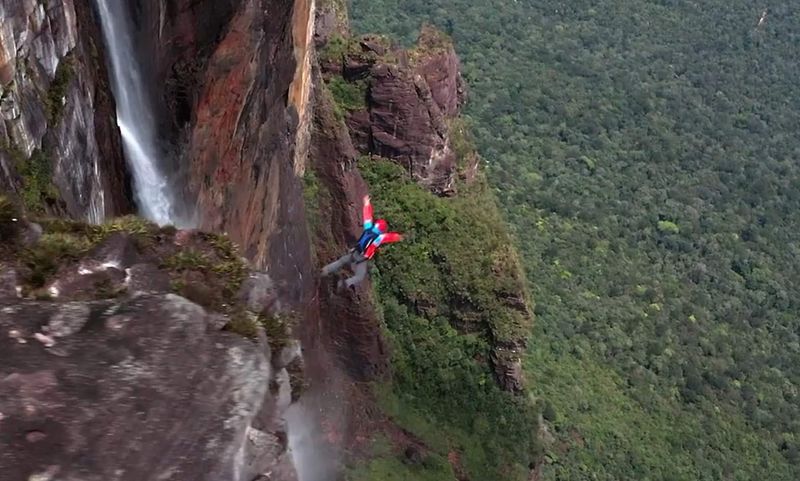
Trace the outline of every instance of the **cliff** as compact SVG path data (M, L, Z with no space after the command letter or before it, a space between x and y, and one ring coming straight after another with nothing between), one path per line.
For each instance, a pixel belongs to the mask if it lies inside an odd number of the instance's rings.
M226 237L157 227L132 217L97 226L48 218L32 224L20 219L7 199L0 197L0 318L2 363L0 367L0 465L5 479L94 479L237 480L250 481L263 472L283 473L281 479L293 479L282 415L292 398L291 372L297 372L300 358L274 309L274 290L267 274L250 271Z
M329 88L340 105L356 146L361 153L392 159L400 164L420 183L439 195L453 195L459 171L465 175L474 171L477 166L477 156L467 157L461 153L457 153L451 128L465 99L465 90L459 68L459 61L451 41L440 32L428 27L423 29L417 46L409 51L394 47L388 39L373 35L356 38L333 36L330 42L322 48L320 55L323 69L329 81ZM457 165L459 156L464 163Z
M378 36L349 37L344 2L256 0L136 0L127 5L136 25L144 78L160 86L159 132L185 182L185 194L196 206L200 231L174 231L129 219L95 227L43 217L37 225L14 221L20 213L0 215L0 233L15 242L0 249L5 306L0 327L15 334L4 341L12 351L1 375L32 396L22 399L0 397L1 422L13 427L14 436L2 439L1 466L67 477L81 468L111 479L146 479L151 466L169 479L249 479L271 471L271 479L293 479L284 452L289 441L301 468L318 474L299 473L302 479L337 479L344 464L355 469L359 479L382 479L388 471L409 478L422 471L446 480L514 478L538 457L536 411L526 398L520 360L533 319L513 244L479 170L479 159L459 112L466 98L458 58L448 37L426 28L417 47L407 51ZM370 278L354 291L338 292L335 279L319 279L319 268L351 247L360 231L360 198L371 192L378 212L408 236L405 242L390 247L377 258ZM102 64L79 64L73 81L85 88L94 85L109 111L94 103L97 114L113 123L113 108ZM130 453L118 461L86 465L101 450L95 426L111 426L108 442L113 452ZM81 38L100 39L90 11L85 11L71 58L82 59ZM72 214L70 203L53 201L34 211L43 214ZM130 420L139 436L125 438L119 419ZM115 151L104 157L107 162L120 152L116 129L108 128ZM292 336L303 345L303 360L296 357ZM61 405L80 406L77 410L54 414ZM46 182L36 199L50 200ZM102 380L93 390L86 386L86 378ZM9 173L8 184L17 189L21 181ZM280 418L289 417L288 441ZM64 183L64 172L55 170L56 183ZM243 263L227 238L240 247ZM44 103L41 91L29 101ZM96 367L87 359L108 359Z
M132 209L129 179L126 170L115 120L115 108L108 84L99 29L87 0L46 2L34 0L5 2L0 7L0 149L0 188L17 193L28 211L64 215L100 223L106 217L128 213Z
M260 266L288 258L291 253L280 253L285 235L301 245L303 230L293 232L291 226L304 226L299 185L294 178L302 166L295 156L295 145L302 145L309 89L307 78L311 37L312 3L305 0L286 2L271 0L238 0L195 2L186 1L162 2L139 0L131 8L139 18L141 44L151 62L147 71L155 84L166 86L161 93L163 139L173 145L185 174L188 192L195 198L200 227L207 230L226 232L245 249L247 256Z
M351 421L341 432L352 454L347 461L355 468L353 479L381 479L387 476L444 480L528 479L542 454L538 434L538 408L527 398L521 360L532 328L530 300L516 250L479 166L480 160L460 111L466 96L453 43L439 31L424 27L417 45L409 50L397 47L386 37L368 35L354 38L343 34L347 26L338 26L320 44L314 101L315 114L310 170L306 175L307 204L318 263L326 263L351 244L359 232L360 196L370 191L376 212L407 237L405 242L387 247L375 262L370 283L351 295L330 295L331 290L320 290L321 304L334 314L322 320L331 326L332 349L349 367L347 374L377 381L379 388L353 398L370 407L350 411Z

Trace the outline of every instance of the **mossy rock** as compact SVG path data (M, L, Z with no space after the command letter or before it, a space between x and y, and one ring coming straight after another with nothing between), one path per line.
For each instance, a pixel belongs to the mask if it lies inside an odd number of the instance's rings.
M421 60L427 58L448 52L453 50L454 46L451 37L435 27L429 24L422 25L416 46L409 51L409 56L412 62L416 62Z
M60 61L54 77L50 84L49 88L45 97L45 103L48 121L51 124L59 122L65 107L64 99L70 84L74 76L74 65L75 61L73 55L69 54Z

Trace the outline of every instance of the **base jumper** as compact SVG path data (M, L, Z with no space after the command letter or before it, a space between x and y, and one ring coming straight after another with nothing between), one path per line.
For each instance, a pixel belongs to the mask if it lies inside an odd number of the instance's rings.
M352 288L364 280L368 271L368 262L375 254L382 245L400 241L404 238L401 234L394 232L388 232L388 224L383 218L373 222L373 212L370 197L366 195L363 199L363 231L356 245L337 260L325 266L322 271L322 276L327 276L337 272L349 264L353 272L351 277L339 282L338 287L345 287Z

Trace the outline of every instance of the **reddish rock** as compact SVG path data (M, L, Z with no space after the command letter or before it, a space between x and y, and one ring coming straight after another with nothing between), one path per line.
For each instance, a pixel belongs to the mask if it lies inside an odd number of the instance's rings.
M392 159L403 165L416 180L436 193L443 194L451 192L456 172L456 157L449 145L447 124L424 79L408 70L396 65L379 64L372 71L368 99L371 127L371 138L370 153Z
M344 60L342 68L342 76L348 81L355 81L364 79L369 76L374 64L374 60L364 56L348 55Z
M370 114L367 110L360 110L349 113L346 117L346 123L349 130L351 139L354 146L358 151L366 153L370 152L372 130Z
M465 100L465 86L460 71L460 62L450 39L440 32L430 27L423 27L415 52L417 57L413 67L415 72L423 76L430 88L433 98L445 116L451 117L457 115Z
M464 88L459 69L459 60L449 39L431 28L424 28L417 47L410 51L394 49L385 37L370 35L352 41L344 57L333 71L329 63L322 66L326 76L341 75L347 82L368 81L366 110L348 112L346 121L355 147L363 154L371 154L391 159L402 165L422 185L439 195L453 195L455 180L459 176L467 182L475 176L471 165L477 165L477 156L473 159L461 159L467 168L459 173L457 157L450 144L449 120L457 116L464 99Z

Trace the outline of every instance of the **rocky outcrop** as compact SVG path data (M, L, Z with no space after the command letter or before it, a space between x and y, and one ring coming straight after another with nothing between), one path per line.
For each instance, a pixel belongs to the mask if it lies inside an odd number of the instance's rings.
M263 273L251 273L224 237L157 227L133 218L100 227L60 221L44 221L39 228L11 216L0 216L4 245L0 250L0 413L0 468L7 479L219 480L223 479L249 481L264 473L281 480L295 479L287 449L287 437L282 414L292 401L291 373L300 361L299 350L286 340L289 334L274 326L276 297L271 279ZM30 230L42 230L39 241L31 242Z
M440 109L433 99L429 86L420 75L398 66L381 64L372 68L368 100L370 119L370 153L397 161L405 167L413 177L436 193L445 194L452 192L456 171L456 159L448 140L447 124Z
M345 37L349 36L350 31L349 22L349 17L345 0L316 0L316 13L315 18L314 41L315 45L319 48L326 44L335 36Z
M211 332L212 319L201 307L173 294L161 295L141 295L120 303L109 302L61 304L36 302L20 304L0 311L0 330L4 362L0 370L0 407L2 427L0 465L8 479L31 479L37 475L52 479L89 479L244 480L242 460L247 441L257 436L251 427L253 415L263 403L271 373L266 357L254 344L234 334ZM278 438L270 437L276 452L280 453Z
M451 117L457 115L466 99L466 86L461 75L459 59L449 38L431 26L425 25L421 30L417 46L412 53L412 60L414 71L423 77L428 85L432 96L444 116Z
M126 172L115 116L115 108L110 93L98 27L87 0L22 0L2 3L0 14L3 20L0 26L0 187L7 191L16 192L30 210L70 216L98 223L107 217L127 213L132 209L129 178Z
M372 35L351 39L329 44L323 51L321 62L328 78L340 75L350 86L353 95L363 95L364 106L342 105L354 142L360 153L389 158L404 166L417 181L438 195L452 195L455 191L455 181L459 174L467 174L477 163L477 158L461 158L453 145L449 122L458 115L465 96L465 91L459 68L459 61L452 44L445 35L427 26L422 31L417 47L409 51L392 47L386 39ZM335 95L342 88L333 90Z

